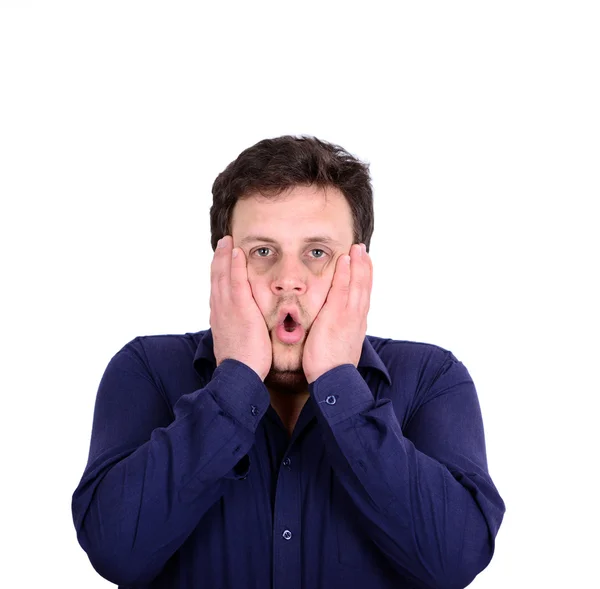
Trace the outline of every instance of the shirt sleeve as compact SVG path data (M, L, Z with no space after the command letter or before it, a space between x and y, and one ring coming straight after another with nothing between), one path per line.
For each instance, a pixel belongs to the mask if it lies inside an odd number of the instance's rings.
M137 338L121 349L110 361L102 377L96 398L88 462L81 480L72 497L72 513L78 540L97 572L113 583L125 585L148 582L158 575L168 560L192 532L208 509L222 496L224 483L246 476L249 466L247 454L253 444L256 427L270 404L268 391L256 373L244 364L235 360L225 360L216 369L211 380L205 387L181 396L172 409L161 394L148 369Z
M482 419L475 387L465 367L448 351L445 358L403 432L390 399L382 398L376 401L370 389L356 368L349 363L330 370L310 385L332 468L357 509L356 517L361 527L397 571L421 588L464 588L492 559L495 538L504 514L505 506L488 473Z

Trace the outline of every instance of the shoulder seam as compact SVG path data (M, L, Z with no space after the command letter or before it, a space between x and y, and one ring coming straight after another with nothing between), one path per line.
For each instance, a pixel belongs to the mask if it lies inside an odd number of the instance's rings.
M379 343L387 345L404 344L408 344L422 346L430 348L434 348L439 350L445 353L452 353L450 350L439 345L428 342L417 341L411 340L402 340L391 338L383 338L375 336L367 336L373 339L379 344Z
M132 352L139 360L143 364L148 376L149 381L151 382L165 404L169 412L173 415L173 409L168 401L162 386L156 379L153 372L150 367L146 351L142 340L148 337L155 337L153 336L138 336L123 346L123 350L127 349L127 350ZM138 341L141 351L140 353L133 344Z

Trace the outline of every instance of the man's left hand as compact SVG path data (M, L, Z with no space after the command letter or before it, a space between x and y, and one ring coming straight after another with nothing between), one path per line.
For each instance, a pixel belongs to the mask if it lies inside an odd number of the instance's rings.
M350 255L342 255L338 257L332 283L325 302L311 326L303 351L303 369L308 383L312 383L329 370L344 364L352 364L356 367L360 358L367 327L367 315L369 311L373 269L371 260L363 244L353 244L350 250Z

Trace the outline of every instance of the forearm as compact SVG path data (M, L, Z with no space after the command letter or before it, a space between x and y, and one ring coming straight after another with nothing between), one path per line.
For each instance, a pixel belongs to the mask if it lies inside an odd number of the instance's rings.
M112 582L126 584L151 580L196 527L205 513L222 495L224 486L243 474L244 462L240 463L254 443L254 429L268 405L268 394L256 375L253 390L240 391L240 371L249 377L236 361L224 362L207 387L181 397L174 407L175 420L166 427L157 427L151 432L150 439L137 448L111 448L91 460L73 497L73 515L79 541L97 571ZM245 394L244 404L255 404L261 414L235 417L236 409L226 401Z
M343 366L317 382L313 392L320 408L318 418L326 439L326 448L334 471L356 507L357 517L364 529L381 551L399 572L424 587L464 587L488 564L493 552L493 540L505 508L483 464L463 462L459 465L444 464L418 450L412 442L404 436L390 400L383 399L376 403L367 385L352 366ZM342 401L333 405L326 403L327 396L335 394L335 383L342 383L338 396ZM349 402L344 406L344 395Z

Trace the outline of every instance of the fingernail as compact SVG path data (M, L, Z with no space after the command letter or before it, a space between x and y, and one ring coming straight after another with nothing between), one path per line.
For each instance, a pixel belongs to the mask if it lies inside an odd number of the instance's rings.
M366 244L363 243L362 246L363 253L366 253Z
M236 248L235 247L232 251L232 258L236 258L239 252L240 251Z
M217 244L217 248L223 248L225 246L224 239L225 238L221 238L218 242Z
M362 256L364 250L363 249L362 244L359 244L359 256Z

